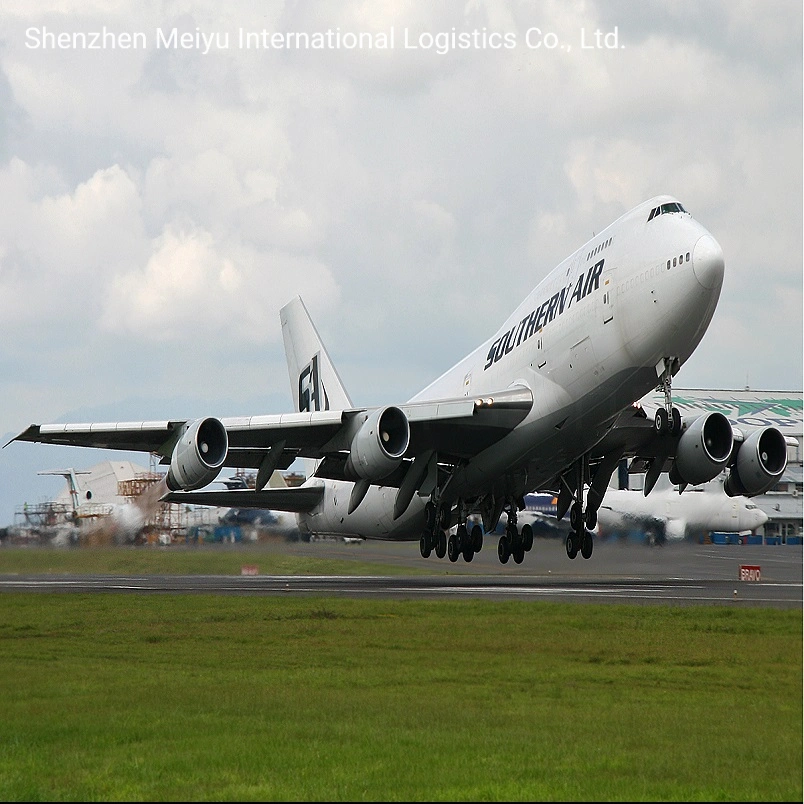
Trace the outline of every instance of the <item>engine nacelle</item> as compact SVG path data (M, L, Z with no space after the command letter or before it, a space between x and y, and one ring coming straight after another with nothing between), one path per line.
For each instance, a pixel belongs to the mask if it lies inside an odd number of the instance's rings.
M410 435L408 419L399 407L390 406L376 410L369 415L353 439L346 465L346 475L352 479L365 479L374 482L383 479L399 466L408 447Z
M670 478L673 483L685 483L691 485L705 483L715 478L726 466L732 451L733 443L733 431L727 418L722 413L712 412L698 417L682 432L676 450L675 460Z
M753 496L765 493L779 480L787 465L787 448L785 438L777 428L769 426L755 430L739 445L736 457L723 488L728 496L746 495Z
M224 463L228 449L228 437L225 427L218 419L210 417L196 420L185 429L175 447L171 459L170 467L166 479L167 485L172 491L183 490L187 491L201 488L214 480L218 475Z

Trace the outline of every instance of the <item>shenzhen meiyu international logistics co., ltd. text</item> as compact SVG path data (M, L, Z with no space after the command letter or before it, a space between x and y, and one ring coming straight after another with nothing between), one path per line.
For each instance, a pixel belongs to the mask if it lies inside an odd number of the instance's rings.
M414 31L406 27L400 30L393 27L378 31L343 31L337 27L319 31L287 31L251 30L240 27L235 30L206 31L196 27L194 31L181 31L175 27L168 29L157 27L150 34L143 31L115 31L104 25L98 31L57 31L47 27L28 27L25 31L25 47L36 50L125 50L146 49L193 50L205 54L233 49L313 51L396 50L415 52L427 51L442 55L463 51L488 51L513 50L522 47L529 49L570 52L577 50L616 50L621 48L618 26L610 30L580 28L569 37L533 26L521 32L489 30L485 27L470 30Z

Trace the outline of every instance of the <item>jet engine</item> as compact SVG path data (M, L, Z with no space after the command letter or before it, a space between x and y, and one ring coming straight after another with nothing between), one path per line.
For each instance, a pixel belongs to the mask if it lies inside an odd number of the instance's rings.
M724 486L727 496L753 496L765 493L777 482L787 466L787 448L785 438L777 428L769 426L755 430L739 445L736 456Z
M669 476L672 483L695 485L707 482L715 478L726 466L732 451L733 443L733 432L728 419L721 413L713 412L698 417L684 429L678 441L674 463Z
M346 476L355 479L364 479L374 482L383 479L399 466L408 447L410 435L408 419L399 407L390 406L376 410L368 416L352 440L349 456L346 463Z
M228 451L228 438L226 429L218 419L210 417L202 419L197 419L186 427L174 448L166 480L168 488L174 491L183 490L187 491L201 488L214 480L220 472Z

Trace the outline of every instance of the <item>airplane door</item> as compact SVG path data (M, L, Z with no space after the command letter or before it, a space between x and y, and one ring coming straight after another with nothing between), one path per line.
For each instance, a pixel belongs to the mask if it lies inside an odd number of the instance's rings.
M604 325L613 320L614 314L614 298L616 293L615 280L615 269L613 268L604 272L601 278L602 300L602 318Z

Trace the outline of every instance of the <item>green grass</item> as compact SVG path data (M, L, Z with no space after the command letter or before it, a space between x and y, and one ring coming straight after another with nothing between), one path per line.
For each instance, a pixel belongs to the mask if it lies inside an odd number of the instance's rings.
M0 547L0 573L51 574L87 574L240 575L243 564L258 563L261 574L335 574L350 575L377 574L396 575L401 574L414 575L428 572L427 564L420 569L352 560L343 560L293 555L282 549L283 541L273 545L232 545L174 546L163 548L149 546L72 548L28 547Z
M182 595L6 593L0 596L0 800L361 800L802 801L802 611L792 610L596 605L538 602L453 601ZM115 561L101 552L89 562ZM231 556L239 574L243 553Z

